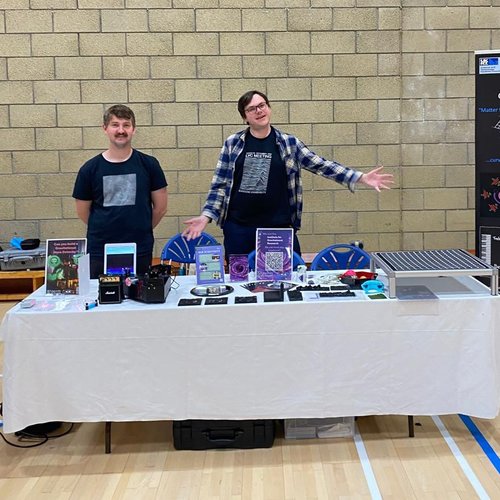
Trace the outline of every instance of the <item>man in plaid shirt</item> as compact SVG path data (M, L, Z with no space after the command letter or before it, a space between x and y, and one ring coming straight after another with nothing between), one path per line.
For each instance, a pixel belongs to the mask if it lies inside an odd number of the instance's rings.
M187 226L183 233L188 239L197 238L212 219L223 229L226 260L230 254L247 254L255 249L255 233L257 228L269 228L292 227L294 231L294 251L300 254L300 247L296 234L301 225L302 205L302 189L301 170L305 169L313 173L336 181L353 191L358 181L379 191L389 188L393 180L392 174L382 173L382 166L365 173L346 167L337 162L324 159L313 152L296 137L285 133L271 126L271 108L267 95L253 89L245 94L238 100L238 111L249 127L228 137L222 148L205 205L200 216L184 221Z

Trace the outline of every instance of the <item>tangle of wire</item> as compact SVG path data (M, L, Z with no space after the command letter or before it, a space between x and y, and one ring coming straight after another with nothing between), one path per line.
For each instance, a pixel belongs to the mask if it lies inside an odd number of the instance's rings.
M20 431L15 434L18 436L18 442L31 442L36 441L32 444L28 445L21 445L14 442L8 440L5 436L3 432L0 432L0 436L6 444L13 447L20 448L32 448L40 446L44 444L51 439L54 439L62 437L70 433L73 428L74 424L72 422L68 429L62 433L53 435L43 434L32 434L28 432L24 431ZM0 416L3 416L3 404L4 403L0 402Z

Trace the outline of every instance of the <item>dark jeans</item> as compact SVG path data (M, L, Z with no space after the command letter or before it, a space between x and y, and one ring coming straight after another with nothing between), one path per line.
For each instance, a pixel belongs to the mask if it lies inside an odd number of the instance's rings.
M231 221L226 221L223 228L225 257L227 262L229 259L229 255L240 254L248 254L254 250L256 246L256 227L243 226ZM294 232L294 252L301 254L300 244L295 229Z
M104 256L97 257L90 255L90 279L97 279L100 274L103 274L104 270ZM147 272L152 262L152 253L149 254L137 256L136 268L136 275L143 274Z

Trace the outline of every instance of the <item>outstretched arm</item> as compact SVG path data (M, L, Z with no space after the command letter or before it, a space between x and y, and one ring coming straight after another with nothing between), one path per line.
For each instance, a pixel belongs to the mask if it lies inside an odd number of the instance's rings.
M187 225L182 234L189 242L189 240L198 238L204 230L206 226L210 221L208 217L204 215L200 215L200 216L189 219L183 222L183 223Z
M358 183L359 182L373 188L379 192L383 189L390 189L390 184L394 184L393 175L388 173L379 173L385 167L381 166L363 174L359 179Z

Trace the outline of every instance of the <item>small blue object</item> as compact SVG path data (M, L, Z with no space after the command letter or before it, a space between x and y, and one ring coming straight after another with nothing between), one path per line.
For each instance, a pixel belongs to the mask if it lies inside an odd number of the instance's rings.
M89 310L94 308L97 307L98 303L96 299L94 302L88 303L85 304L85 310Z
M384 285L381 281L377 280L368 280L361 284L361 286L363 290L366 294L376 293L380 293L384 291Z
M24 239L25 238L17 237L13 237L10 241L10 243L12 246L13 247L20 250L22 249L21 244L21 243Z

